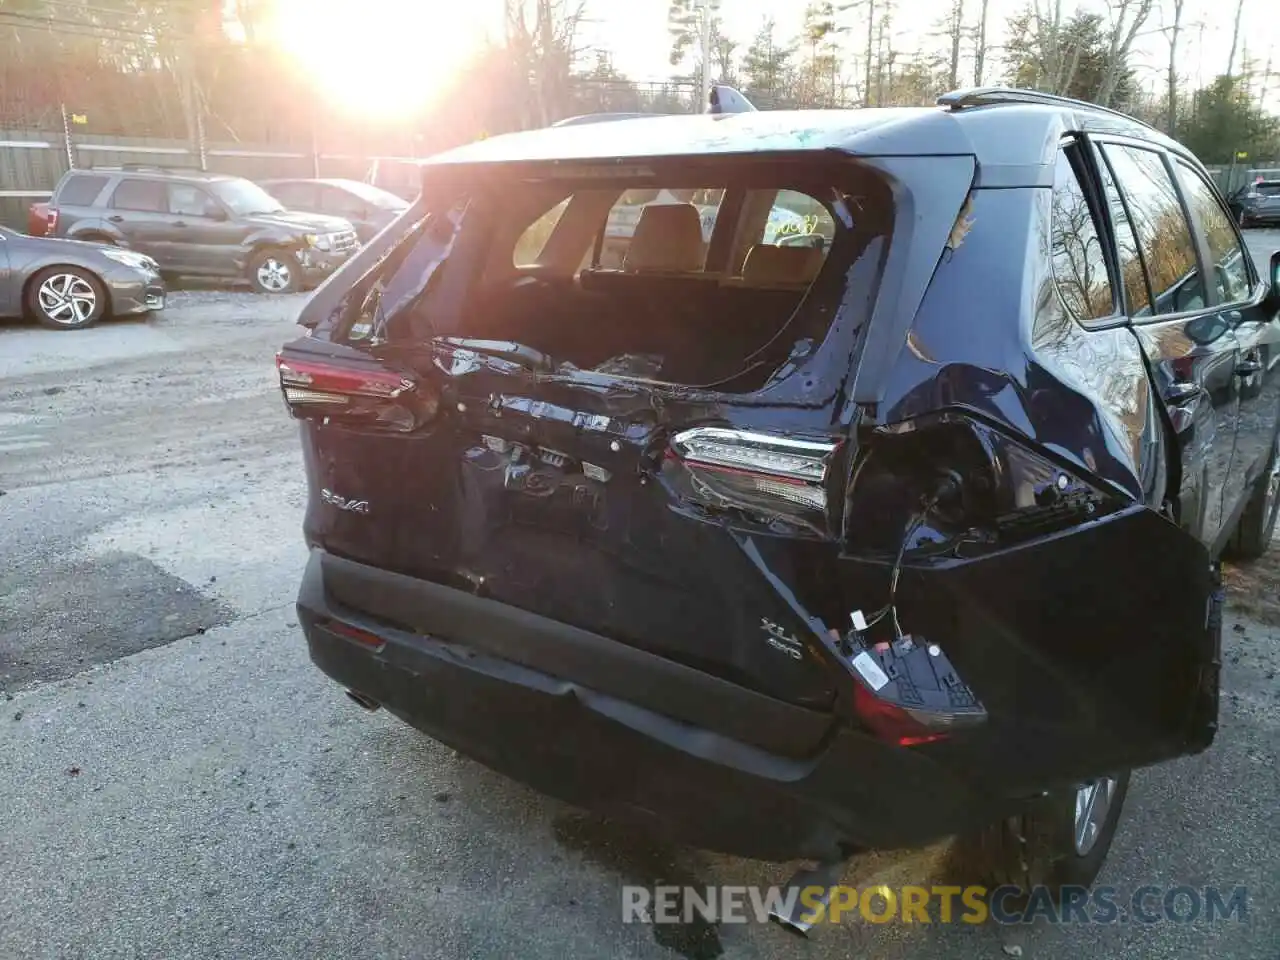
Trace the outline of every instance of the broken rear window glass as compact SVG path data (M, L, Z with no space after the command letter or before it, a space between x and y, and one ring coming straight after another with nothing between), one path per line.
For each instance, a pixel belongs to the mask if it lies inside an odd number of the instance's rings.
M759 389L779 370L790 370L822 343L851 282L874 284L876 269L849 271L875 239L890 233L892 203L887 187L873 175L846 166L827 177L814 177L814 165L702 172L692 184L686 164L644 179L505 178L488 173L474 183L470 206L455 235L438 248L440 267L400 325L418 339L442 335L520 345L538 353L552 368L741 392ZM840 271L824 269L833 258L841 261Z

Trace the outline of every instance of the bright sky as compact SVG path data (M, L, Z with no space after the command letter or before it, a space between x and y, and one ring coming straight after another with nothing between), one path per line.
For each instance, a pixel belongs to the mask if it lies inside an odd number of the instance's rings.
M588 27L588 40L612 51L616 67L634 79L661 79L671 74L666 62L670 44L667 28L668 0L587 0L589 16L595 21ZM1186 0L1183 34L1180 38L1182 73L1198 84L1225 69L1230 45L1235 0ZM745 48L768 14L777 19L780 36L794 35L799 30L807 0L720 0L727 33ZM1280 71L1280 16L1276 15L1278 0L1246 0L1241 31L1242 43L1247 41L1249 55L1264 65L1269 52L1275 51L1275 68ZM931 44L943 46L942 38L929 38L935 23L945 16L952 0L896 0L901 32L896 44L906 52ZM1146 35L1136 40L1134 61L1143 82L1162 81L1167 59L1167 40L1158 30L1166 22L1156 13L1143 28ZM1003 42L1006 19L1026 5L1027 0L989 0L989 42L995 46ZM866 27L857 10L843 15L854 28L850 38L855 45ZM966 17L971 23L977 15L981 0L966 0ZM1106 0L1083 0L1082 5L1105 12ZM1157 6L1172 9L1172 0L1157 0ZM1065 0L1064 9L1073 9L1072 0ZM1272 83L1280 96L1280 79Z
M277 0L280 40L322 80L336 101L349 108L397 113L410 109L463 63L485 34L500 36L502 0L416 0ZM612 52L615 67L636 81L670 78L668 15L670 0L585 0L589 22L583 26L580 44ZM1226 68L1235 0L1187 0L1179 59L1184 80L1199 85ZM798 34L807 0L720 0L726 31L744 51L768 14L776 18L780 41ZM942 49L946 39L933 35L953 0L897 0L897 48L907 54L923 48ZM1275 12L1280 0L1246 0L1237 70L1245 50L1262 65L1273 52L1275 69L1280 70L1280 18ZM1140 82L1149 85L1163 84L1168 44L1160 29L1165 22L1157 12L1147 23L1135 46L1133 60ZM1029 0L989 0L990 81L998 80L1006 19ZM845 42L858 49L866 32L857 10L842 15L852 28ZM1108 0L1079 0L1081 5L1105 12ZM1273 81L1270 103L1280 110L1280 81ZM966 18L971 23L981 0L966 0ZM1156 0L1157 8L1172 8L1172 0ZM1064 9L1074 9L1075 0L1063 0ZM406 70L416 82L406 83Z

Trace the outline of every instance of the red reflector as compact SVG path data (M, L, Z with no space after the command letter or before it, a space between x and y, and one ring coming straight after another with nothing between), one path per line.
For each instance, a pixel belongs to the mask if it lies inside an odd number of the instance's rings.
M379 650L385 646L386 641L375 634L335 620L325 620L319 624L323 629L369 647Z
M904 747L913 746L945 739L950 735L947 731L931 730L913 717L905 709L878 698L860 682L854 681L854 710L858 716L879 739Z

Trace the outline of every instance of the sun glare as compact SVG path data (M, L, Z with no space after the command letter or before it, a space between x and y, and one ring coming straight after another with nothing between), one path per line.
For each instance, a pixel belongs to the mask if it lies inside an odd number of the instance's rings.
M277 0L271 29L276 42L310 74L326 101L347 111L385 119L408 115L433 102L475 49L479 37L475 17L450 3L430 0Z

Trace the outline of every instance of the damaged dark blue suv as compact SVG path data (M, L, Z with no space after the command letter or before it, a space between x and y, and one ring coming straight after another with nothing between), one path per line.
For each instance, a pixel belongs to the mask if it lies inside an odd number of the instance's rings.
M300 425L311 496L304 531L312 552L297 605L313 661L367 707L383 707L441 741L545 792L719 851L766 859L838 862L856 849L910 846L952 834L981 837L987 874L1008 883L1089 883L1107 854L1132 769L1206 749L1217 730L1221 607L1216 561L1225 549L1247 558L1266 550L1277 518L1280 332L1274 276L1260 277L1211 178L1187 150L1140 122L1084 104L1021 91L984 89L945 96L937 108L745 113L618 120L495 137L424 162L421 199L316 293L301 317L310 334L285 346L276 361L285 401ZM635 221L620 250L606 226Z

